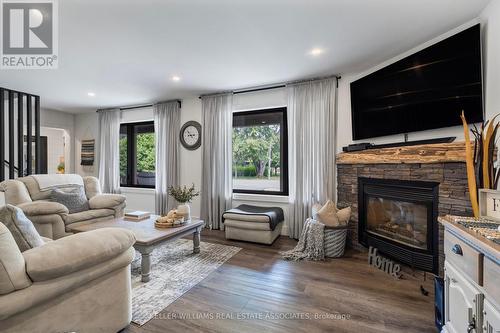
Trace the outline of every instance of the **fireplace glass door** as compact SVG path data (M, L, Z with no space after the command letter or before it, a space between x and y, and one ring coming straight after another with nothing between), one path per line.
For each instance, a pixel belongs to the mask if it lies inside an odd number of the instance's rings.
M408 246L420 249L428 249L427 239L428 209L426 205L378 197L369 196L367 201L366 218L366 232L401 243Z

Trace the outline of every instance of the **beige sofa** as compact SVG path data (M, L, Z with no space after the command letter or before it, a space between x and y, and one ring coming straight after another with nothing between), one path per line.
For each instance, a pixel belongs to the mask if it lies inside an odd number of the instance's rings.
M87 197L90 209L86 211L70 214L67 208L60 203L48 201L50 197L52 189L57 188L67 188L71 184L61 184L69 175L61 175L55 174L50 176L59 186L41 190L36 178L32 176L23 177L12 180L8 180L0 183L0 191L4 192L5 196L5 204L10 204L21 208L25 214L33 223L41 236L56 239L69 235L67 228L68 224L86 224L110 219L123 216L126 204L124 195L112 194L101 194L100 185L98 179L94 177L81 177L77 175L70 175L75 179L80 180L84 187L85 193Z
M117 228L102 229L73 235L54 241L49 241L43 245L21 253L12 235L5 225L0 222L0 331L4 333L40 332L117 332L127 326L131 320L131 287L130 264L134 257L133 245L135 241L134 235L125 229Z

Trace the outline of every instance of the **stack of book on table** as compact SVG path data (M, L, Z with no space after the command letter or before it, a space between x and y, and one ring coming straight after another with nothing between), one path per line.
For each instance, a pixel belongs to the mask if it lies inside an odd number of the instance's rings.
M151 213L143 211L135 211L131 212L125 213L124 218L125 220L134 221L141 221L147 219L149 219L151 215Z

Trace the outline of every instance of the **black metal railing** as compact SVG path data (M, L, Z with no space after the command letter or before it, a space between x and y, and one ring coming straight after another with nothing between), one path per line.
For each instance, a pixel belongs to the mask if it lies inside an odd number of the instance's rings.
M11 167L10 166L10 162L6 160L4 160L4 165ZM19 172L19 168L15 166L14 165L14 170L18 172Z
M35 168L34 173L40 173L40 97L29 93L4 88L0 88L0 161L7 162L8 170L8 178L13 179L16 175L16 171L23 170L23 175L18 176L28 175L33 173L31 162L33 158L32 144L33 142L33 118L35 131L34 135L35 149ZM24 130L25 124L27 129L27 138L26 159L24 153ZM6 179L5 166L0 169L0 181ZM6 141L8 137L8 161L5 156ZM9 162L14 160L17 152L17 166Z

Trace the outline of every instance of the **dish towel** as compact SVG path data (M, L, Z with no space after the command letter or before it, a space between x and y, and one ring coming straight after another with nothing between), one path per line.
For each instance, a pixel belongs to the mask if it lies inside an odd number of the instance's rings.
M325 225L310 218L305 221L305 223L297 245L294 249L281 253L283 259L288 260L295 260L295 261L304 259L313 260L324 260L325 256L324 247L324 231Z

